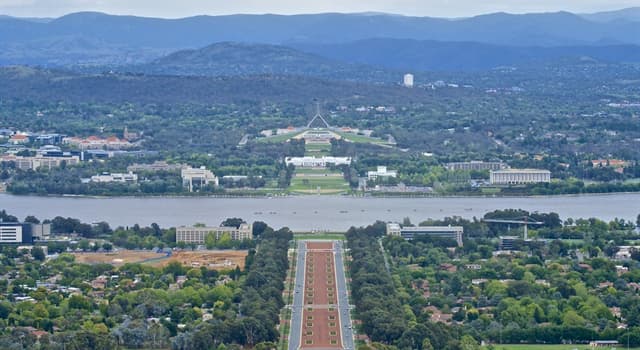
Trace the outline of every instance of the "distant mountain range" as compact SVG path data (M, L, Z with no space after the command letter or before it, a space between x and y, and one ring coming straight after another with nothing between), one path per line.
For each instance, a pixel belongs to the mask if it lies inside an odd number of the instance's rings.
M438 70L456 69L482 69L503 65L552 60L561 57L587 56L599 60L637 60L637 48L633 45L640 45L640 7L620 11L580 15L565 12L517 15L498 13L461 19L401 16L375 13L360 14L260 15L200 16L174 20L111 15L89 12L72 14L55 19L23 19L0 16L0 65L21 64L52 66L68 66L137 67L143 71L188 74L200 72L209 75L233 73L272 73L324 75L329 71L351 73L362 69L355 63L397 69ZM243 46L237 44L209 45L223 42L251 43Z

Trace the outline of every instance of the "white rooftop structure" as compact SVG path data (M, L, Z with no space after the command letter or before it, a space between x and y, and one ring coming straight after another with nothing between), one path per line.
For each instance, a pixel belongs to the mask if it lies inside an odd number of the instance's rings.
M128 173L105 173L97 175L91 177L91 182L102 183L118 182L121 183L130 183L137 182L138 178L136 174L130 172Z
M181 176L183 181L183 185L189 187L189 191L193 192L195 182L201 186L207 184L212 183L217 186L219 185L218 178L212 173L203 166L199 168L183 168L181 171Z
M376 171L368 171L367 176L368 180L375 180L379 177L397 177L397 171L393 170L388 170L386 166L378 166Z
M328 156L318 157L306 156L304 157L286 157L285 160L286 164L288 165L292 164L297 167L316 168L324 168L330 165L351 165L351 157L334 157Z

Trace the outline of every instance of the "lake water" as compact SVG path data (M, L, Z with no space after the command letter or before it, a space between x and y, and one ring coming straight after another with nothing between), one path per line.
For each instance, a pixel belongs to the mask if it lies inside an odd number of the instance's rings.
M154 222L164 227L198 224L217 225L227 217L240 217L250 222L258 220L263 221L276 228L286 226L296 231L326 230L341 231L353 226L369 225L377 220L390 221L400 221L407 216L415 223L429 218L438 219L448 216L481 217L489 211L512 208L543 212L558 212L562 219L597 217L608 221L616 217L634 221L640 212L640 194L623 194L579 196L497 198L363 198L335 196L310 196L267 198L135 198L85 198L14 196L0 193L0 208L21 219L30 214L42 219L60 216L77 218L84 222L106 221L112 226L149 225Z

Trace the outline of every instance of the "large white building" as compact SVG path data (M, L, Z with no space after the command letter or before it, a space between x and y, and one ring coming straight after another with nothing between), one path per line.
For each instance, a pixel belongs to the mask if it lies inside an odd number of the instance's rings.
M124 183L134 183L138 181L138 175L130 172L128 173L105 173L97 175L91 177L91 182L102 183L109 183L113 182Z
M473 161L468 162L455 162L447 163L445 166L447 170L454 171L460 170L464 171L475 170L501 170L507 168L507 164L500 162L495 162Z
M67 165L75 165L80 162L79 157L75 156L51 157L40 156L28 157L9 155L1 158L0 162L14 162L17 169L24 170L36 170L41 168L44 169L50 169L60 167L63 162Z
M403 80L403 84L405 87L412 88L414 85L414 78L413 74L405 74Z
M386 166L378 166L376 171L369 171L367 172L367 176L368 180L372 180L374 181L379 177L397 177L397 171L393 170L388 170Z
M548 183L551 179L551 172L547 170L533 169L505 169L501 170L490 171L490 183L496 185L524 184L539 183Z
M397 223L388 223L386 230L387 235L398 236L408 240L421 236L429 236L447 238L455 240L458 246L463 246L463 226L429 226L403 227Z
M286 164L288 165L292 164L297 167L310 168L324 168L330 165L351 165L351 157L334 157L328 156L318 157L306 156L304 157L286 157L285 160Z
M183 168L181 171L181 175L183 182L183 186L187 186L192 193L194 189L194 184L201 186L205 186L212 183L216 186L220 185L219 184L219 180L212 172L208 170L204 166L199 168Z
M230 234L232 240L244 240L252 238L252 224L241 224L239 228L233 227L178 227L176 230L176 242L181 242L199 244L205 244L205 238L210 234L214 234L216 239L220 239L223 234L228 233Z

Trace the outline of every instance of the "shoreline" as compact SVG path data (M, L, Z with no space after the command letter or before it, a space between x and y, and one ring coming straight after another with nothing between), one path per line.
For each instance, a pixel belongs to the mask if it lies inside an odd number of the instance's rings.
M86 195L58 194L50 195L28 194L14 194L7 192L0 192L0 196L28 198L57 198L62 199L66 198L75 199L252 199L273 199L296 198L315 198L319 197L330 198L376 199L462 199L466 198L473 199L483 199L506 198L521 199L577 197L598 197L622 195L640 195L640 192L614 192L592 193L541 195L433 195L405 195L383 194L378 195L364 194L291 194L259 195L261 194L251 195L172 195L168 194L156 195Z

